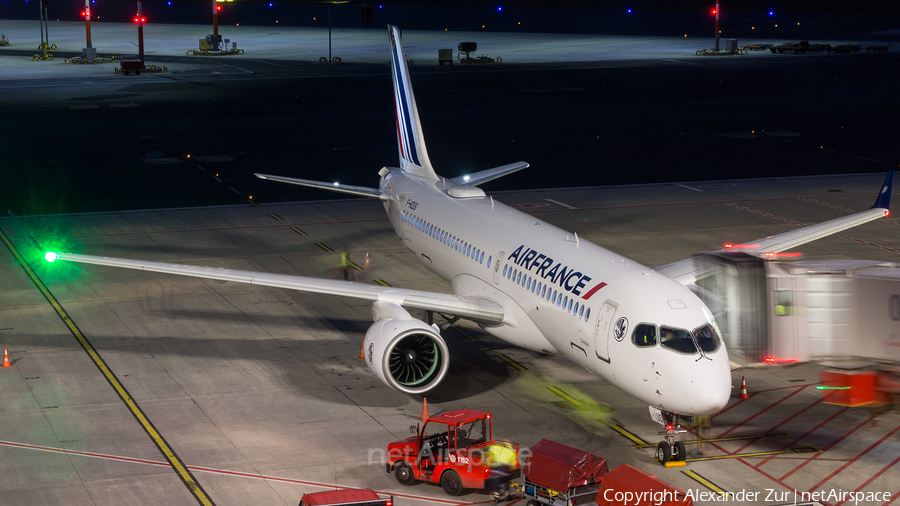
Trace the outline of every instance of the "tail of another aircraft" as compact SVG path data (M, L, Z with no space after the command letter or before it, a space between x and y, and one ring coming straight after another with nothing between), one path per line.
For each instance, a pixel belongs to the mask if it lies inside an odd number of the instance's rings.
M391 64L394 86L394 90L397 124L398 146L401 169L418 176L436 180L438 179L428 156L420 123L407 65L403 50L399 31L396 26L388 25L391 42Z

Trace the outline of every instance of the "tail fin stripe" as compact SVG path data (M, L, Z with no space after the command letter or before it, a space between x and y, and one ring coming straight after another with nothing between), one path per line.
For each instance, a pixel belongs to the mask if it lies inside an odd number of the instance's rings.
M397 87L397 111L399 115L398 127L402 126L402 132L401 139L405 139L405 149L407 157L417 165L421 165L418 158L415 148L415 140L410 115L409 104L405 88L405 83L401 69L401 61L398 61L400 56L399 51L395 50L392 55L395 63L395 68Z
M401 169L411 174L433 180L438 179L429 158L418 114L409 72L398 27L389 25L391 48L391 61L396 120L399 157Z

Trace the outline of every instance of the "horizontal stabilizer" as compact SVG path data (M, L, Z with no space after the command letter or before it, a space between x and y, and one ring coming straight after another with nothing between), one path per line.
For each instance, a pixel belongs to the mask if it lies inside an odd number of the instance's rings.
M472 174L451 179L453 181L461 185L472 186L476 186L529 167L529 163L522 161L512 163L481 171Z
M261 179L281 182L322 189L350 194L360 196L375 198L386 198L380 189L367 187L348 185L342 185L336 182L332 183L304 179L255 173L255 176Z
M459 316L489 325L502 323L505 311L499 304L489 299L478 297L471 297L347 281L239 270L166 263L65 253L47 253L44 257L49 262L64 261L116 267L232 282L363 299L372 301L383 300L396 303L406 308L416 308Z

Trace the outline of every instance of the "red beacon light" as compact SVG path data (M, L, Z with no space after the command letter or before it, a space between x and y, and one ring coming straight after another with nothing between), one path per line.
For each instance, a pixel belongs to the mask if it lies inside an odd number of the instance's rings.
M669 431L673 431L675 428L673 424L667 424L666 426L666 430Z
M216 5L216 10L217 12L221 12L222 8L220 5Z
M140 16L136 16L133 18L133 22L136 23L145 23L146 21L146 17Z
M710 12L710 14L714 16L717 15L718 12L717 9L711 9Z

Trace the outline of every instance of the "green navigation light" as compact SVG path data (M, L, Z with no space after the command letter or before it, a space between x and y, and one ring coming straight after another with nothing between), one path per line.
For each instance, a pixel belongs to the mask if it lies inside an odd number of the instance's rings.
M44 257L46 261L53 263L58 257L57 253L51 252L47 252Z
M815 387L820 390L830 389L839 390L849 389L852 387L836 387L820 386Z

